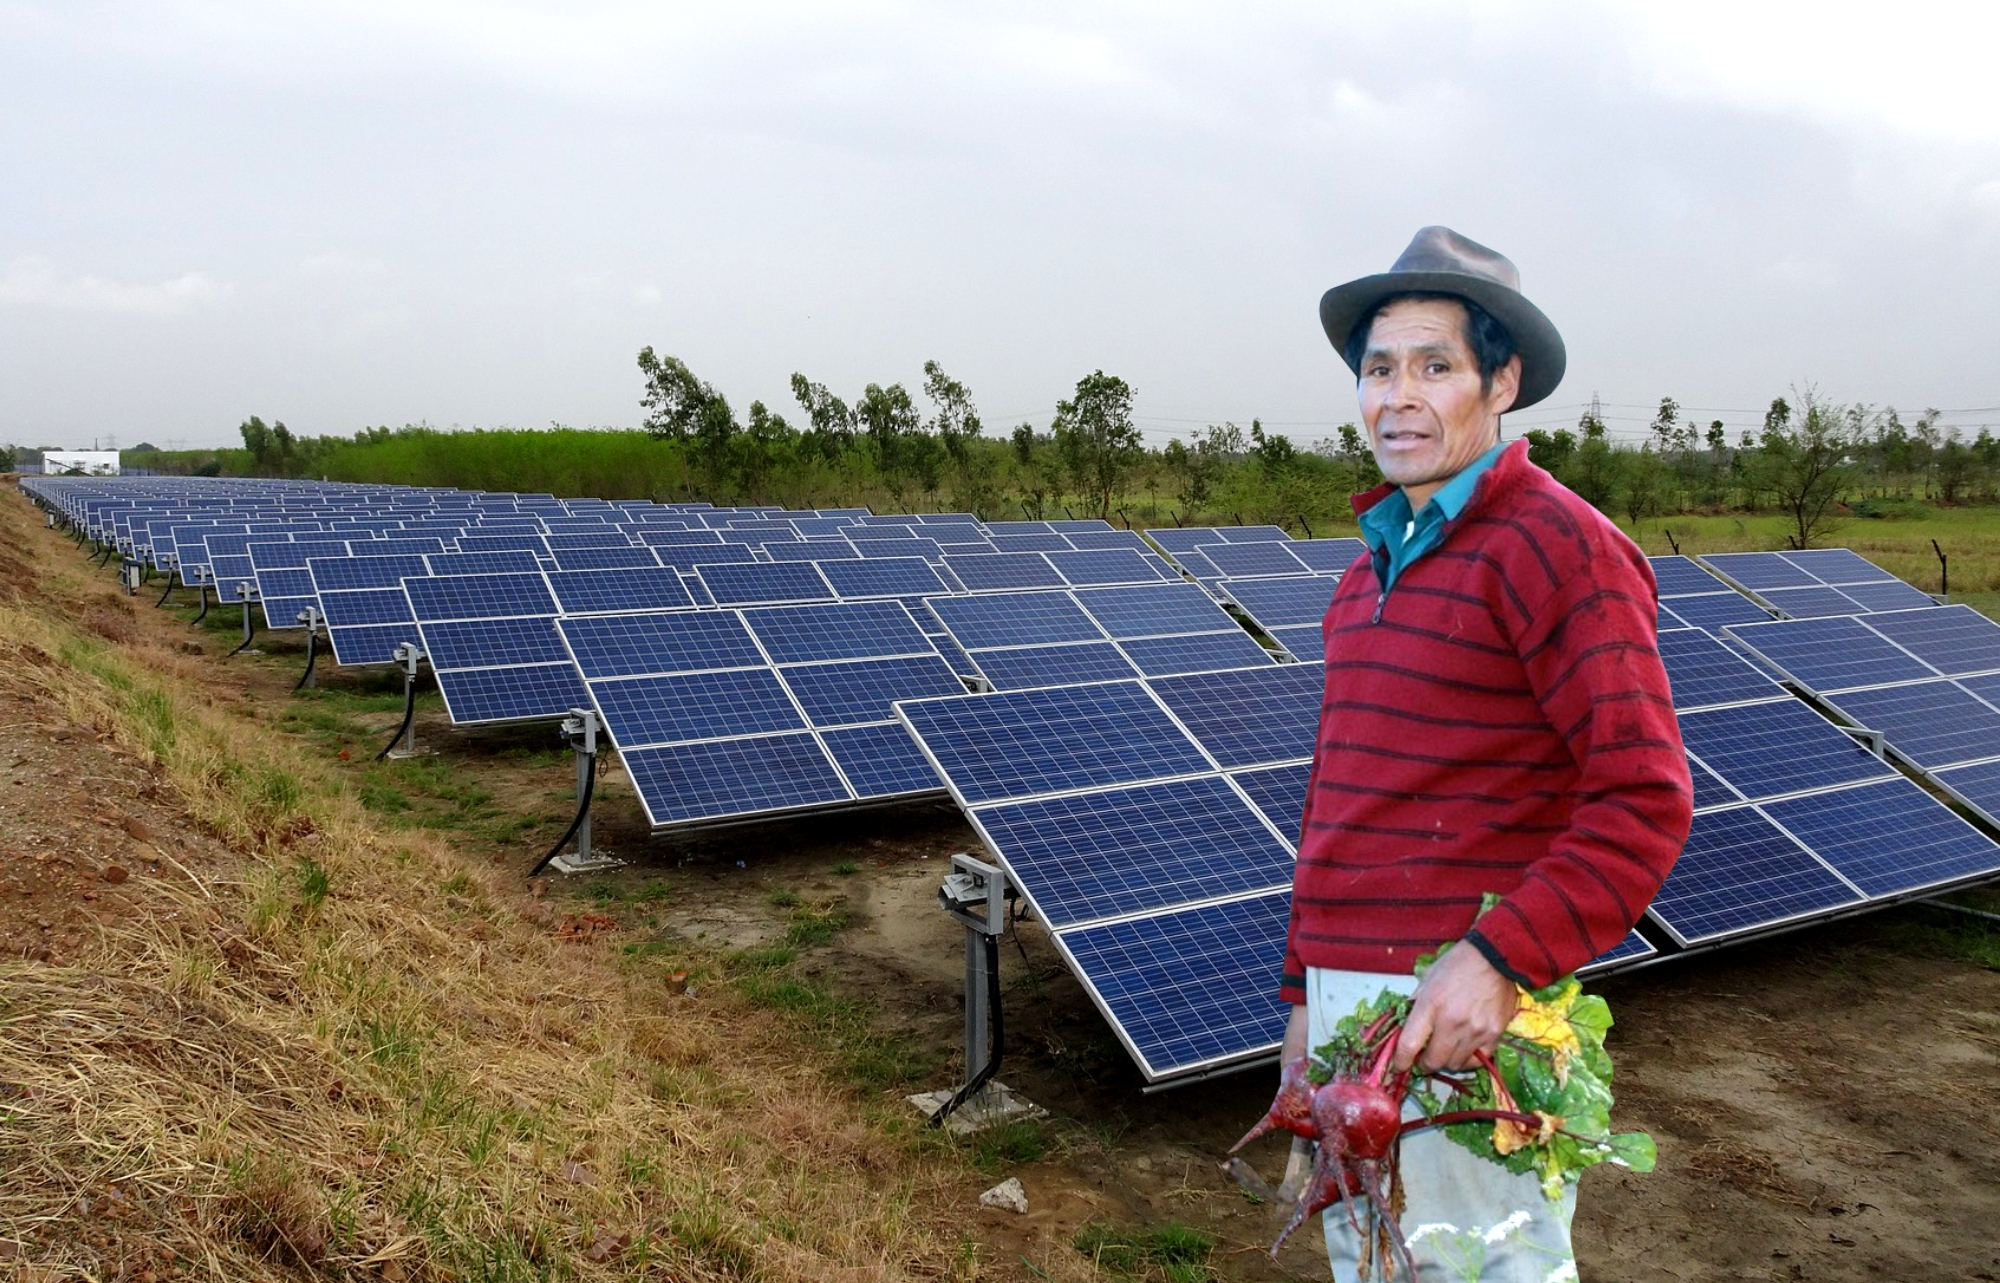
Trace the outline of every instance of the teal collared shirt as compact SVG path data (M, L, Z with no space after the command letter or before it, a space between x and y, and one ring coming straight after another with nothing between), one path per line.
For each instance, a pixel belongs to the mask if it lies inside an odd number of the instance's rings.
M1378 558L1386 557L1387 565L1380 577L1385 592L1408 566L1437 547L1442 540L1445 523L1459 516L1474 494L1479 478L1499 458L1509 443L1502 441L1456 474L1433 495L1422 511L1413 515L1407 495L1400 486L1357 518L1363 539Z

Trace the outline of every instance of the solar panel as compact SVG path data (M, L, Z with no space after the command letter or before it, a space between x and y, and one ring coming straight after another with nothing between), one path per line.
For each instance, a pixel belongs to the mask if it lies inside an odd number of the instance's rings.
M1946 678L1932 681L1851 691L1825 697L1828 703L1860 726L1883 732L1896 753L1923 769L1933 769L2000 755L2000 712Z
M968 804L1211 771L1210 763L1137 681L901 702L898 715L930 749L947 780Z
M1829 548L1799 551L1787 551L1779 554L1783 559L1804 570L1822 582L1837 585L1859 584L1875 582L1899 583L1895 577L1850 549L1842 548Z
M776 542L765 545L765 552L774 561L820 561L857 560L861 558L861 552L845 539L823 539L815 538L791 542Z
M1770 927L1863 901L1862 895L1755 809L1747 807L1695 815L1689 839L1647 912L1683 947L1751 930Z
M463 670L439 670L434 673L451 721L456 724L544 719L561 715L571 709L589 706L588 694L573 665L566 663Z
M1005 534L996 532L988 537L997 552L1005 554L1036 553L1071 551L1073 547L1065 536L1051 531L1039 533Z
M1137 676L1139 672L1114 643L1105 641L1066 643L1048 646L978 650L975 660L988 683L997 690L1013 690L1125 679Z
M1847 790L1767 804L1760 808L1870 898L1898 895L2000 872L2000 847L1908 779L1900 778Z
M502 574L451 575L404 579L403 586L409 597L415 618L422 622L530 616L553 616L559 611L542 574Z
M932 654L792 666L781 670L782 679L813 726L822 728L888 720L894 717L893 702L900 699L964 694L964 685L939 656Z
M354 557L416 556L444 552L442 541L435 536L415 537L398 536L365 541L357 540L350 541L350 551Z
M1818 618L1867 613L1860 604L1837 589L1826 586L1774 590L1770 589L1759 590L1758 595L1768 604L1776 608L1789 618L1798 619Z
M1175 554L1174 559L1181 569L1198 581L1208 581L1222 579L1222 572L1202 555L1192 551Z
M1657 556L1648 558L1656 579L1658 594L1662 599L1684 595L1715 592L1727 586L1690 558L1683 556Z
M1733 582L1761 595L1764 590L1818 586L1823 582L1775 552L1704 554L1701 561Z
M430 573L435 576L481 575L536 572L540 569L540 562L533 553L525 551L503 551L486 553L449 553L433 555L426 558Z
M1926 594L1909 584L1898 581L1875 583L1845 584L1839 587L1841 594L1853 600L1869 613L1931 608L1939 604Z
M947 586L928 562L918 557L874 558L829 562L819 568L839 598L852 599L925 595L946 592Z
M1151 548L1137 532L1126 530L1079 530L1063 532L1070 545L1079 550L1129 549L1142 553L1152 552Z
M1233 620L1201 588L1182 582L1078 590L1074 598L1108 635L1118 639L1228 630L1239 632Z
M1274 663L1274 657L1240 629L1226 631L1124 640L1117 644L1132 665L1148 677L1198 673Z
M1932 779L1992 824L2000 824L2000 760L1990 760L1986 762L1932 773Z
M977 596L928 598L925 603L962 646L975 652L989 648L1102 639L1105 635L1073 597L1062 592L1035 592Z
M621 746L739 737L807 727L806 721L777 675L768 668L707 671L591 681L590 690L613 738Z
M404 623L399 625L329 626L327 632L334 654L336 663L344 667L388 664L395 661L394 651L401 643L419 641L417 630L413 624Z
M1057 941L1150 1081L1268 1052L1281 1041L1291 1009L1277 998L1289 912L1289 895L1283 892L1075 929L1058 936Z
M1316 631L1325 616L1338 583L1337 577L1322 575L1302 575L1276 578L1248 580L1225 580L1220 588L1260 626L1268 631L1273 628L1311 625Z
M877 656L927 654L934 648L905 607L897 602L864 602L744 610L743 618L775 664L789 664Z
M1724 708L1688 713L1678 719L1688 753L1751 799L1760 799L1875 779L1894 772L1861 745L1804 706L1791 700Z
M1885 638L1858 618L1845 617L1742 625L1730 628L1727 634L1804 687L1819 692L1831 692L1863 686L1918 680L1936 675L1936 671Z
M972 592L1063 587L1065 582L1045 556L1038 553L956 555L946 555L943 564Z
M850 801L853 795L818 740L809 731L786 734L620 750L619 756L653 827L771 814Z
M432 669L480 668L570 661L550 617L524 617L518 618L418 623Z
M568 549L556 549L551 554L555 567L563 571L606 570L624 568L659 568L659 562L650 548L632 546L621 542L616 546L590 546Z
M1215 528L1220 535L1223 542L1290 541L1290 535L1278 525L1253 525L1226 526Z
M1357 560L1368 555L1367 545L1360 538L1339 537L1335 538L1309 538L1286 545L1291 554L1315 572L1337 574L1346 572Z
M1630 931L1621 942L1579 969L1579 974L1587 975L1592 971L1612 963L1653 956L1657 951L1655 947L1636 931Z
M670 614L642 614L561 619L557 624L583 676L592 680L643 674L764 666L765 657L741 619L728 612L687 612Z
M547 572L546 579L562 613L571 615L685 608L693 607L693 600L676 570L651 565L632 569L564 570Z
M831 729L821 733L826 748L860 798L885 798L944 790L944 782L900 722Z
M1303 663L1161 678L1149 683L1160 699L1217 763L1229 770L1312 757L1324 695L1325 673L1323 665Z
M830 600L836 595L820 572L821 563L788 563L705 564L697 566L696 572L718 606Z
M1691 626L1714 632L1728 625L1767 622L1772 619L1771 613L1737 592L1724 591L1716 593L1675 597L1665 604L1671 607L1673 614Z
M1288 654L1301 663L1320 663L1324 658L1324 637L1320 626L1306 626L1271 628L1266 630L1270 635Z
M1683 712L1710 706L1783 697L1785 691L1706 632L1690 628L1659 632L1658 649L1670 682L1675 710Z
M422 555L370 555L332 558L310 558L307 564L317 590L322 593L353 589L400 589L402 578L424 576L429 572Z
M1254 770L1234 773L1230 777L1245 793L1278 831L1286 835L1295 846L1301 831L1311 772L1311 762L1303 761Z
M1698 810L1721 805L1732 805L1744 800L1719 778L1698 763L1690 760L1688 764L1691 776L1694 808Z
M1959 685L1986 701L1990 705L2000 709L2000 674L1983 675L1959 678ZM1996 756L2000 756L2000 746L1996 746Z
M2000 670L2000 624L1961 604L1926 609L1869 615L1867 624L1947 675L1955 675Z
M325 621L329 627L345 627L382 624L402 623L412 620L406 595L398 588L376 588L337 591L324 593L319 598ZM404 630L413 637L416 631L414 626Z
M1229 544L1219 543L1199 546L1196 550L1227 577L1294 575L1306 572L1308 567L1290 552L1288 540L1282 543L1274 541Z
M1161 577L1140 553L1127 549L1113 549L1097 551L1051 551L1044 555L1070 585L1126 584L1161 582Z
M1290 847L1273 833L1260 814L1219 776L1135 785L1113 790L1018 801L976 810L972 818L1006 857L1016 882L1030 893L1038 915L1053 929L1203 900L1289 885L1295 861Z
M474 554L516 552L527 552L536 556L548 552L547 544L541 534L468 534L459 536L456 541L457 551L462 554Z

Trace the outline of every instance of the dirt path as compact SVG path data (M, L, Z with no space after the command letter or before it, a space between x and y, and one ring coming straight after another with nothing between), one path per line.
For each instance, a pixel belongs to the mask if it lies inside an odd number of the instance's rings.
M1601 985L1615 1012L1621 1126L1647 1128L1660 1141L1661 1168L1645 1178L1600 1169L1586 1179L1576 1236L1585 1280L2000 1279L2000 975L1934 946L1938 913L1909 908L1618 978ZM827 941L801 948L799 971L873 1007L878 1028L903 1037L945 1087L956 1078L962 937L933 899L951 851L977 849L972 832L949 807L929 806L748 830L697 841L653 841L622 777L611 779L595 810L598 840L633 862L615 875L558 883L550 898L612 914L626 931L741 949L777 942L804 904L844 923ZM1031 1202L1027 1216L968 1207L967 1224L992 1277L1031 1279L1092 1221L1128 1226L1181 1221L1217 1237L1212 1265L1228 1279L1324 1278L1307 1233L1272 1264L1262 1255L1276 1222L1215 1174L1214 1160L1268 1103L1269 1070L1151 1096L1036 924L1025 923L1002 955L1009 1046L1002 1078L1053 1113L1051 1126L981 1156L994 1176L1019 1175ZM9 493L0 496L0 532L38 565L41 591L74 593L73 615L110 640L148 635L198 648L216 699L240 708L247 733L296 733L349 766L357 790L381 792L377 810L450 833L472 859L525 870L568 819L571 769L546 727L492 736L452 731L430 702L419 735L441 755L393 776L366 761L399 717L381 680L331 672L321 697L292 697L300 657L267 640L263 657L222 658L234 635L190 630L182 615L125 595L106 571L84 575L81 555ZM0 944L10 956L59 960L162 879L207 877L218 850L152 790L146 772L34 698L35 656L7 656L0 686ZM1281 1161L1275 1140L1256 1159L1268 1171Z

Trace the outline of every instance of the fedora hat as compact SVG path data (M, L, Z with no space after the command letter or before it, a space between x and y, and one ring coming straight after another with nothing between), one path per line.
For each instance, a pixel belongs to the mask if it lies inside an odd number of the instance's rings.
M1508 258L1445 227L1424 226L1387 272L1363 277L1329 289L1320 300L1320 317L1327 337L1345 361L1347 342L1356 323L1378 303L1389 296L1413 292L1449 294L1475 302L1504 327L1514 341L1522 363L1520 390L1510 410L1519 410L1543 400L1555 390L1566 368L1566 348L1560 335L1548 318L1519 292L1519 272Z

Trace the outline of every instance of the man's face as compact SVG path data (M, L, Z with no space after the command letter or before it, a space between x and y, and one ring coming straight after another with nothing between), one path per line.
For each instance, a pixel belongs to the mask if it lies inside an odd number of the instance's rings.
M1440 299L1404 299L1391 303L1373 319L1359 375L1359 400L1374 456L1386 480L1403 487L1414 510L1420 509L1443 484L1494 445L1499 415L1512 404L1518 392L1520 365L1518 356L1496 371L1489 389L1482 389L1477 363L1464 335L1466 313L1461 303Z

